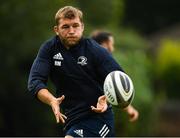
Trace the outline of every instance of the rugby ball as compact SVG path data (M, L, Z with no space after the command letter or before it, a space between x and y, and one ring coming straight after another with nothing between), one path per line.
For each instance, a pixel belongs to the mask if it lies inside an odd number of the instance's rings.
M134 97L134 92L135 94L133 83L131 79L128 75L121 71L114 71L110 73L106 76L104 83L103 90L104 88L104 94L106 95L107 99L108 102L113 105L122 107L123 108L127 107L132 101Z

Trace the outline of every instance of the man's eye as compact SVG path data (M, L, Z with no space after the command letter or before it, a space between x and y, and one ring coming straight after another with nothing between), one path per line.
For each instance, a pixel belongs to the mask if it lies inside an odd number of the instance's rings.
M79 24L75 24L74 23L73 28L75 28L79 27Z
M68 29L70 27L66 25L61 27L63 28L61 29Z

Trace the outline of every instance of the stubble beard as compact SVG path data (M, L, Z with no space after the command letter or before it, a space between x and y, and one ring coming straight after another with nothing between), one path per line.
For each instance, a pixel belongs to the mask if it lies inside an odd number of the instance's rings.
M68 38L62 38L60 35L60 38L63 44L66 48L70 48L78 44L82 36L80 37L74 37L73 40L71 40Z

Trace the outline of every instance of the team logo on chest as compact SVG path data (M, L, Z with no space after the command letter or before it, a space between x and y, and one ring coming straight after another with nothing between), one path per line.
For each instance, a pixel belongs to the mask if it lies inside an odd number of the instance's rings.
M78 57L77 65L78 64L79 64L83 66L87 64L87 58L85 56L82 56Z
M61 62L63 59L63 58L60 52L56 54L53 56L53 59L55 59L54 64L56 66L61 66Z

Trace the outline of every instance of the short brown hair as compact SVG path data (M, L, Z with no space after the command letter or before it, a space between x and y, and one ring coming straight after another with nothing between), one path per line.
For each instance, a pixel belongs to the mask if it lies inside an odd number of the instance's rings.
M97 43L102 44L104 42L108 41L110 36L111 38L113 36L110 32L106 31L96 30L91 34L91 38L95 40Z
M55 22L57 26L59 24L59 20L62 19L66 18L71 19L75 19L73 18L79 17L80 21L83 22L83 15L82 11L81 11L77 8L70 6L66 6L64 7L59 9L56 14L55 17Z

